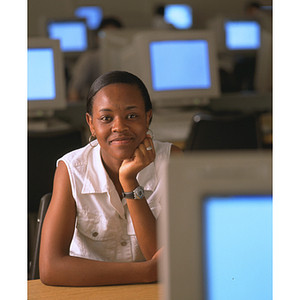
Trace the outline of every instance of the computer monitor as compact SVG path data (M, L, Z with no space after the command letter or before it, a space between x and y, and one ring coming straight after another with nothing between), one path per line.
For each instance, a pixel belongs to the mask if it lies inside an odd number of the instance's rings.
M225 42L226 48L229 50L256 50L260 48L261 40L260 24L254 20L224 20Z
M216 39L217 50L218 54L225 54L236 55L234 54L250 55L254 54L260 47L261 43L261 29L260 25L258 21L246 18L235 18L227 17L223 15L216 15L216 16L208 20L206 24L206 28L213 31L215 35Z
M141 78L147 87L154 106L159 107L179 107L183 106L207 104L209 98L220 96L220 87L216 53L213 33L205 30L173 31L146 31L136 34L132 43L121 54L122 69L132 72Z
M56 39L60 40L60 45L61 49L64 54L78 54L83 52L88 49L88 33L87 29L86 20L84 19L70 18L72 19L52 20L48 21L47 26L48 37L51 39Z
M193 17L192 8L190 5L182 4L168 4L170 5L165 5L165 7L164 18L166 22L171 24L177 29L189 29L192 27L193 23Z
M91 30L95 30L100 26L103 16L103 12L101 7L97 6L80 6L75 9L74 13L77 18L84 18L86 19L87 27Z
M162 284L162 299L198 299L202 300L231 299L272 299L272 181L271 152L241 151L239 152L210 152L172 158L167 168L165 201L162 205L163 209L159 221L159 243L163 248L162 256L159 266L159 279Z
M36 37L28 38L27 69L28 72L27 81L28 117L41 117L51 115L53 115L54 111L63 109L67 106L65 90L65 86L64 63L59 40L53 40L45 38Z

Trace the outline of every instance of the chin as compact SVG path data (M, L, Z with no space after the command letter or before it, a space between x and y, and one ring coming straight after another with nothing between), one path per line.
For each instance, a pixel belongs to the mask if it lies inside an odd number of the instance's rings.
M120 149L116 151L115 150L112 154L111 152L111 156L118 160L122 161L126 159L131 159L133 156L135 149L134 150L124 149Z

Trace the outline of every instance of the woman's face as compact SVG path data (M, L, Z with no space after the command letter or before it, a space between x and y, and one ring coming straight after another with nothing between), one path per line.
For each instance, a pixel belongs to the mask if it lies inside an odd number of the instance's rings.
M136 86L119 83L117 84L111 84L104 87L94 95L93 112L93 116L87 115L87 120L92 134L95 134L101 147L101 151L102 159L107 163L112 160L122 161L131 158L135 150L141 142L145 139L150 119L152 114L151 110L146 113L144 101L140 92Z

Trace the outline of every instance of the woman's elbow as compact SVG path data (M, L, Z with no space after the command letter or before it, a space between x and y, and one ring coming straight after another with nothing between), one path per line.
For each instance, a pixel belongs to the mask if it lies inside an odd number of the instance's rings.
M50 263L41 262L40 260L39 267L39 273L41 282L46 285L55 285L54 280L53 272L54 273L55 273L53 270L53 265L52 268Z
M59 268L60 263L58 260L54 261L55 260L45 259L40 259L39 264L39 273L41 282L46 285L60 285L59 281L60 279L60 266Z

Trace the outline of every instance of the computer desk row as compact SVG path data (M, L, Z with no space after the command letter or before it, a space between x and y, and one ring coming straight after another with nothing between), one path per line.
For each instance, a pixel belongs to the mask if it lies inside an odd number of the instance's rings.
M73 299L71 300L81 299L79 300L86 299L92 300L95 299L109 299L138 300L142 299L147 300L153 300L160 299L159 295L160 293L160 285L156 283L148 284L115 285L113 286L87 287L71 287L49 286L45 285L39 280L32 280L28 281L28 286L27 299L32 300L54 299L58 300Z
M192 109L186 109L180 110L179 108L175 109L169 108L154 108L154 116L150 128L153 132L156 140L173 142L172 143L183 149L191 128L193 118L200 108L196 107ZM268 113L262 113L261 118L261 127L265 144L272 144L272 112L272 96L268 94L269 95L227 95L220 98L211 100L210 109L213 111L231 111L250 112L259 111ZM56 116L57 118L68 121L73 126L81 128L85 126L88 135L88 128L85 119L85 104L83 100L82 102L69 104L66 111L57 111Z

